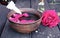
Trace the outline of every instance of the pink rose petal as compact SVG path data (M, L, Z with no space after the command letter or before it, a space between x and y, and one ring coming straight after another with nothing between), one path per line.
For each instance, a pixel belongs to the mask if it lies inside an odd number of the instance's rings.
M28 17L29 17L28 13L24 13L23 16Z
M25 23L23 24L27 23L27 20L21 20L21 23Z
M18 18L22 17L22 14L14 14L12 15L16 18Z
M16 23L20 23L20 19L19 21L18 19Z
M10 17L9 19L10 21L17 22L17 19L13 18Z

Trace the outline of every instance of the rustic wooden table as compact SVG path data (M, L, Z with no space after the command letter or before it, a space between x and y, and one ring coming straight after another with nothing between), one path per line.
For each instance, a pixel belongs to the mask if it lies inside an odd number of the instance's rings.
M0 6L0 33L1 37L0 38L60 38L60 32L57 26L53 28L49 28L44 26L41 24L39 28L35 31L28 34L25 34L19 33L15 31L11 28L9 26L9 22L6 17L10 10L8 10L5 6L1 5ZM28 8L32 8L37 9L38 5L37 5L39 1L37 0L27 0L23 1L25 0L21 0L17 2L16 5L18 7L24 8L22 7ZM50 9L48 6L48 3L46 2L47 5L44 7L48 7L46 9Z

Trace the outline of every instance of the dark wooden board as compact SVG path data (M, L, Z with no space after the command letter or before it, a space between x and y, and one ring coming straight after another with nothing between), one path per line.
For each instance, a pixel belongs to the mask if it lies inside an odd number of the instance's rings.
M7 20L5 27L1 36L1 38L31 38L31 35L29 34L25 34L19 33L14 30L11 28L10 29L9 22Z
M0 4L0 36L5 25L7 17L6 19L6 17L9 11L6 7Z

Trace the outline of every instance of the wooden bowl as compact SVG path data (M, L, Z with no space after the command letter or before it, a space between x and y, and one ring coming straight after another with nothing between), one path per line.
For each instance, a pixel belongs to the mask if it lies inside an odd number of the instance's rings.
M9 17L11 17L11 15L12 15L17 12L11 11L7 16L7 17L10 23L11 28L12 28L18 32L25 33L29 33L36 30L40 25L42 17L41 19L41 13L38 11L34 9L30 8L22 8L20 9L22 13L23 12L31 13L35 14L39 16L39 19L33 22L29 23L27 22L26 24L20 23L16 23L9 20Z

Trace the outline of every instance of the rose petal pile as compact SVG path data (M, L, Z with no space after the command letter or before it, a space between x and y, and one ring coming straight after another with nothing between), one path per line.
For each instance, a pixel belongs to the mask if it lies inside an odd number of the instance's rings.
M45 26L47 26L51 28L52 27L58 26L57 25L59 22L59 18L56 12L54 11L56 10L47 10L43 12L42 17L42 24Z
M9 19L11 21L17 23L28 23L26 22L30 23L34 21L35 20L30 19L32 20L21 19L21 17L29 17L29 14L25 13L21 14L16 13L12 15Z

